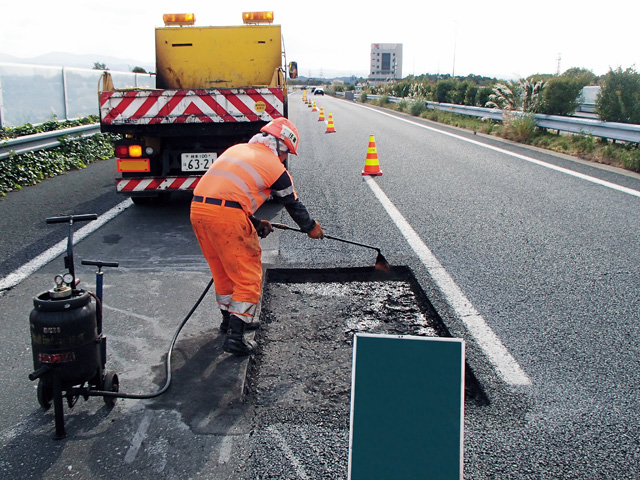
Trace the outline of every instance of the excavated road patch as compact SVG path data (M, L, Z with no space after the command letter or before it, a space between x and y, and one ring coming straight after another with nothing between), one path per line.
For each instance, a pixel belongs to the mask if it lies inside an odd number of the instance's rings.
M259 349L251 364L247 381L248 399L255 409L255 421L261 431L276 437L290 457L289 464L306 465L308 478L317 478L307 470L324 475L330 472L343 475L347 462L353 337L358 332L398 335L450 336L409 269L404 267L394 267L388 274L365 268L303 270L277 269L268 271L264 289L260 317L262 324L256 335ZM467 365L466 386L466 403L482 404L487 400ZM263 455L256 454L254 467L267 479L271 468L259 458L273 458L274 452L265 451ZM256 452L260 451L261 438L256 438ZM321 443L314 442L312 438L326 438Z

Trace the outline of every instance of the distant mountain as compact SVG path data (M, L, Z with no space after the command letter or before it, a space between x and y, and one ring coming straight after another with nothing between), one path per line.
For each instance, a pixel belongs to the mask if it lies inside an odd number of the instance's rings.
M21 58L6 54L0 53L0 62L5 63L11 63L28 64L50 66L61 66L68 67L92 69L95 63L98 62L106 65L109 70L130 72L135 66L143 68L148 72L155 72L155 64L138 60L106 56L98 54L86 54L82 55L62 52L53 52L31 58Z

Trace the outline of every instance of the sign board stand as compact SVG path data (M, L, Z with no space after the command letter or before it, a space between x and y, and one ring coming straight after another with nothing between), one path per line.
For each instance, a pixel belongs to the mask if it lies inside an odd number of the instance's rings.
M416 479L459 480L463 478L464 384L464 340L454 338L356 334L354 338L353 355L348 479L352 480L395 479Z

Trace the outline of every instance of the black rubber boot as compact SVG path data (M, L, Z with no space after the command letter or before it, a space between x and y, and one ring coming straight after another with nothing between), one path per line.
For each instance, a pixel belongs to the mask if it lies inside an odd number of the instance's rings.
M230 313L227 311L222 310L221 312L223 319L221 323L219 328L221 333L227 334L227 333L229 329L229 321Z
M221 311L223 319L220 325L220 332L226 334L229 328L229 322L230 312L222 310ZM249 331L255 330L259 328L260 324L259 320L256 320L252 318L251 322L246 324L245 329Z
M257 348L257 343L254 341L245 339L244 335L247 325L243 320L234 315L230 315L229 320L229 325L230 329L225 339L223 346L223 351L239 356L245 356L254 354Z

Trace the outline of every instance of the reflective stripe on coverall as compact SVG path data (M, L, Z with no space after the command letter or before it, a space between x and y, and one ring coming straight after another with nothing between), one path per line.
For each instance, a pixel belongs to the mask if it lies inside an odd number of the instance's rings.
M191 203L191 222L201 249L209 265L213 278L218 303L220 308L249 321L254 314L261 293L262 275L261 252L258 236L249 218L270 196L270 187L287 169L268 147L258 144L240 144L229 148L213 164L199 182L193 195L239 202L243 209L200 203Z

